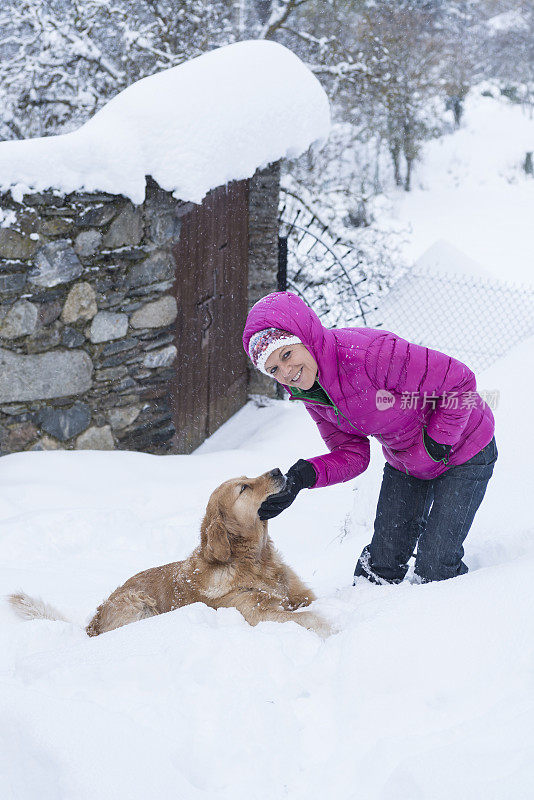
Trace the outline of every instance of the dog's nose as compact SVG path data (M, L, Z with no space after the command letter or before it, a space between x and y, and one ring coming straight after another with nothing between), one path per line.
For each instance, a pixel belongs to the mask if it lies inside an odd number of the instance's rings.
M280 469L279 468L275 468L269 473L272 478L277 478L282 477L282 473Z

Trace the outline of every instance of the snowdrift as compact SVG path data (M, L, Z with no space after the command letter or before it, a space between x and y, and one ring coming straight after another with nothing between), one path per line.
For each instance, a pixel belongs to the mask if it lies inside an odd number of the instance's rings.
M139 205L145 197L145 178L148 174L163 188L181 200L199 203L209 191L230 181L251 177L256 170L284 157L295 157L306 151L311 144L327 137L330 123L329 101L318 80L296 55L281 45L266 41L245 41L214 50L183 64L140 80L117 95L78 130L64 135L0 143L0 191L10 191L19 201L24 193L52 188L64 194L79 190L123 194Z
M253 474L322 452L323 445L304 409L276 400L261 409L250 403L191 456L153 456L131 453L61 452L16 454L0 459L0 593L22 588L57 605L74 622L20 621L0 604L0 796L9 800L92 800L109 797L199 800L364 798L368 800L503 800L509 796L526 800L534 793L534 616L533 612L534 544L528 498L531 445L517 426L519 407L516 386L531 398L534 383L522 375L532 339L480 377L480 388L501 388L496 417L500 457L485 500L465 547L470 573L453 581L419 586L407 579L400 587L350 586L355 558L370 538L383 461L377 446L368 471L350 484L302 493L292 507L270 524L270 532L285 558L318 593L317 609L334 621L342 631L325 642L295 624L265 623L251 629L234 609L211 610L199 603L89 640L80 627L103 597L129 576L142 569L186 556L197 542L200 520L211 489L230 475Z

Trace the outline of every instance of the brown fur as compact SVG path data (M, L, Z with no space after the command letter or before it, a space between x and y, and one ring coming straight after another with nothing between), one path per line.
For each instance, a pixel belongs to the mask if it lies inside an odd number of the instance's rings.
M88 635L94 636L130 623L196 602L202 602L213 608L236 607L251 626L263 621L293 621L325 637L331 632L327 623L314 612L298 610L315 601L315 596L282 560L268 535L266 522L260 521L257 512L264 499L282 488L284 479L277 470L252 479L241 477L227 481L217 488L210 497L202 524L200 544L186 560L146 570L130 578L101 604L86 629ZM20 606L20 595L10 597L13 607Z

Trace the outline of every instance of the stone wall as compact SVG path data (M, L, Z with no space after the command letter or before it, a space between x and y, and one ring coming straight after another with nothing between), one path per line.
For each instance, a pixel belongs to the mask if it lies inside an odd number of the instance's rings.
M172 379L176 368L175 325L177 311L173 247L179 240L182 219L192 208L192 204L178 201L148 178L146 202L140 207L117 195L76 193L66 196L51 192L28 195L19 204L8 195L0 195L0 454L29 450L66 449L129 449L155 453L172 452L175 432L171 410ZM277 271L279 165L274 165L251 178L249 199L249 304L276 289ZM252 370L250 392L273 396L274 383Z
M0 453L49 449L132 449L150 452L169 452L174 431L170 410L169 388L175 356L174 323L178 309L172 291L175 267L170 245L179 238L180 219L192 206L177 201L149 180L145 205L137 207L124 198L105 194L74 194L66 197L51 193L28 195L20 205L8 195L0 196L0 437Z

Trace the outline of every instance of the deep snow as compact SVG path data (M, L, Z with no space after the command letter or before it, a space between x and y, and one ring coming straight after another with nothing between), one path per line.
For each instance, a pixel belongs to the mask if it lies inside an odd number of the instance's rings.
M256 40L237 43L216 49L175 67L137 81L111 100L77 131L63 135L0 143L0 191L10 191L17 201L25 192L52 189L65 193L80 190L123 194L138 204L144 201L146 176L150 174L160 186L180 199L199 203L209 190L231 181L251 177L255 171L283 157L295 157L306 151L311 144L328 136L330 122L329 101L318 80L296 55L281 45L270 41Z
M498 90L490 84L482 84L471 91L465 102L465 112L460 129L424 144L420 161L416 165L411 193L400 190L391 194L391 214L396 223L408 226L410 230L404 255L408 262L416 260L439 240L445 240L478 264L492 277L515 283L534 284L534 266L532 256L532 213L534 205L534 179L525 175L522 166L526 153L534 149L534 118L528 110L498 95ZM482 91L491 91L495 96L483 96Z
M298 458L322 452L324 446L304 409L276 400L261 409L250 403L191 456L160 457L130 453L57 452L16 454L0 459L1 593L23 588L55 604L74 620L73 624L43 621L21 622L1 605L0 796L8 800L93 800L103 798L233 798L360 798L385 800L530 799L534 791L534 617L533 613L534 545L528 500L530 443L518 421L534 388L532 377L525 379L524 365L533 343L529 341L480 377L479 387L501 387L501 403L496 411L500 459L466 546L470 574L441 584L350 587L354 560L370 537L383 460L375 445L370 469L352 483L303 493L289 510L270 523L271 534L287 560L318 593L317 607L342 629L326 642L294 624L264 623L253 629L232 608L215 611L198 604L88 640L79 627L108 592L138 570L186 556L197 542L199 522L210 492L223 478L244 473L254 475L278 464L284 470Z

